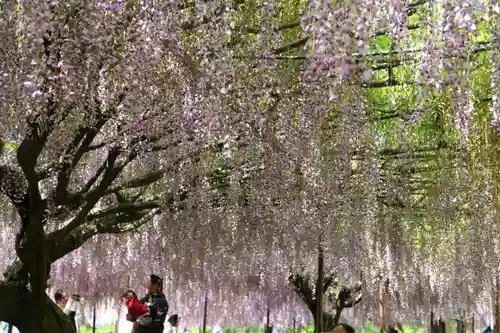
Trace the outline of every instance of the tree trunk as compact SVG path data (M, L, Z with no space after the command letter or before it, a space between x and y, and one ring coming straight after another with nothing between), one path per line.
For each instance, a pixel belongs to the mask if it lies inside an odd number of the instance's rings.
M332 331L336 324L338 324L333 315L327 312L323 312L322 325L323 332L328 332ZM307 306L310 308L312 315L313 313L313 317L315 328L318 321L317 318L316 307L315 303Z
M43 327L42 331L37 327L38 323L33 319L38 317L35 314L36 306L33 302L33 296L30 290L26 286L26 277L24 269L21 262L17 261L8 267L4 274L5 280L0 282L0 299L5 301L0 302L0 320L11 324L18 328L20 333L76 333L69 316L65 315L59 307L45 294L43 302Z
M32 320L33 316L33 308L31 300L31 293L25 288L10 284L0 280L0 299L8 301L0 302L0 320L11 324L18 328L21 333L76 333L69 317L63 313L61 309L46 295L44 304L44 318L43 331L39 332L35 322Z

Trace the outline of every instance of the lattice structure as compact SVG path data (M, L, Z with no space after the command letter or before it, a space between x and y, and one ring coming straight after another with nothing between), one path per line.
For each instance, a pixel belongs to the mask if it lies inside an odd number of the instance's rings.
M345 285L362 279L363 299L347 316L354 324L377 318L377 303L380 278L389 279L388 321L427 320L432 310L438 319L458 312L474 313L477 322L492 320L491 302L499 256L497 219L498 203L498 113L500 37L499 8L495 2L374 0L338 1L215 1L200 3L105 1L99 4L2 2L0 38L5 46L0 53L0 126L4 147L0 172L1 191L10 199L3 204L0 251L10 272L0 286L0 294L30 273L30 290L38 294L41 307L46 278L50 275L50 284L85 295L90 304L120 295L125 287L140 290L151 271L164 276L172 309L190 323L200 323L207 289L211 321L243 325L262 322L269 308L272 323L290 326L294 319L305 324L312 316L288 282L290 268L302 266L311 280L315 280L317 242L321 240L327 269L332 268Z

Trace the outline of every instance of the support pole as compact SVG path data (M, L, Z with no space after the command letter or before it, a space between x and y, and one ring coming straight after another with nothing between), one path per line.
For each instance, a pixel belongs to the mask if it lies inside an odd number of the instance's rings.
M8 326L8 333L12 333L13 331L13 325L9 323Z
M292 333L296 333L296 319L294 316L293 323L293 329Z
M321 237L318 246L318 277L316 285L316 320L315 333L322 333L323 325L323 292L324 270L324 256Z
M93 321L92 332L95 333L96 333L96 307L94 304L93 311Z
M435 332L434 315L434 313L431 309L430 320L430 333L436 333L438 332Z
M388 322L387 318L393 318L391 317L390 306L390 302L389 295L390 297L389 286L390 282L389 278L386 278L384 282L383 298L384 314L384 329L389 326L393 328L393 324L391 320Z
M467 333L467 315L465 311L464 313L462 323L462 333Z
M439 320L438 326L439 324L439 332L441 333L445 333L446 331L446 325L444 321L443 321L441 317Z
M119 328L120 330L119 326L120 320L122 314L123 308L123 306L120 306L118 312L118 317L115 323L115 328L114 333L119 333Z
M266 323L265 332L267 333L271 333L270 326L270 309L269 304L268 304L266 316Z
M384 290L382 274L379 275L378 294L379 315L379 332L382 333L384 332L385 325L384 300Z
M207 292L205 292L204 307L203 325L203 329L202 327L203 333L206 333L207 317L207 312L208 296Z

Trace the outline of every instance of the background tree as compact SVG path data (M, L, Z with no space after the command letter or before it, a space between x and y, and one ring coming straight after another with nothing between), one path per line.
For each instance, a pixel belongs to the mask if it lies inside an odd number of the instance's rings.
M325 275L322 287L323 292L327 297L330 302L332 310L323 311L323 331L327 332L332 330L339 322L342 311L346 308L351 308L362 301L362 283L358 282L349 287L341 284L340 280L334 271ZM312 282L310 277L303 268L295 268L288 278L293 286L296 293L306 304L314 319L314 324L318 319L316 313L317 306L316 297L316 283Z

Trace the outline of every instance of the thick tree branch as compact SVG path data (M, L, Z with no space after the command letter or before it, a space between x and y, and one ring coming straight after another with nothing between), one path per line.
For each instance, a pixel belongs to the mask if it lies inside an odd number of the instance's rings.
M36 162L45 144L50 133L48 129L41 129L37 121L29 121L29 131L17 151L17 161L21 168L28 183L28 189L30 197L37 202L41 202L41 197L38 186L38 178L35 169ZM49 125L46 127L53 127Z
M315 298L313 290L310 284L309 275L298 272L294 272L289 275L289 280L294 287L295 291L299 296L306 304L313 314L316 306Z
M116 112L118 106L122 103L126 96L126 90L124 90L106 112L102 112L98 109L101 107L101 102L95 99L93 108L86 107L87 111L88 112L95 117L95 121L80 127L70 143L63 153L62 160L59 166L59 170L57 178L57 183L55 195L55 200L56 204L63 204L68 195L68 186L73 172L81 160L84 154L88 153L92 143L101 130ZM98 68L102 68L102 63Z
M101 198L106 195L109 188L122 172L125 167L139 155L139 150L143 144L154 143L158 138L142 136L134 139L128 153L119 162L118 159L122 151L122 147L116 146L110 150L104 167L99 169L95 176L91 179L92 183L101 177L100 183L94 189L87 192L81 192L73 196L73 205L78 207L83 204L75 217L65 226L55 232L59 238L62 238L74 229L84 224L90 212ZM140 179L143 183L151 179ZM91 188L87 185L85 189ZM155 179L157 175L153 174ZM137 185L138 181L136 183L131 185Z
M129 214L124 214L104 217L95 221L89 222L70 230L69 234L63 235L57 231L48 235L47 239L49 245L48 250L50 261L54 262L63 257L72 251L82 246L90 239L98 234L115 233L123 233L132 231L149 222L152 218L160 213L159 209L155 208L150 210Z
M332 270L331 272L325 275L323 283L323 293L324 293L336 282L338 282L338 277L335 270Z
M148 173L140 177L134 178L123 183L121 185L109 188L106 192L106 194L110 194L124 189L128 189L140 187L145 187L150 185L160 180L164 176L165 172L164 170L153 170Z
M160 203L156 200L148 200L148 201L136 203L130 202L126 202L120 203L115 206L98 212L93 214L89 214L86 221L92 221L109 217L110 216L128 214L133 214L138 213L145 210L150 210L160 208Z
M0 168L0 191L8 197L20 215L21 219L26 219L28 212L27 202L26 204L28 190L26 180L21 172L13 168L3 165Z
M346 308L350 308L361 302L362 298L362 284L363 283L359 282L351 287L342 286L338 294L334 293L329 293L329 299L334 306L335 313L334 318L334 322L338 324L342 311Z
M62 237L67 234L73 229L77 228L84 223L86 218L89 213L104 194L106 190L117 177L125 166L123 162L115 167L116 163L121 151L119 147L114 147L108 152L108 156L106 160L106 166L104 169L102 179L98 186L86 197L86 201L72 221L62 228L55 232L63 235L59 237Z
M68 187L72 173L85 153L87 152L89 147L99 132L109 119L111 119L111 113L98 113L96 121L91 126L87 126L80 128L71 142L66 149L63 154L61 166L58 174L55 198L56 205L57 204L63 203L68 194Z
M123 215L117 216L112 219L103 219L100 224L99 222L96 226L97 233L104 234L108 233L112 233L116 234L129 232L135 230L149 222L152 218L160 213L159 208L155 208L149 211L137 213L130 215Z
M64 206L60 206L58 210L54 213L54 217L59 218L63 218L68 215L70 210L75 210L82 206L88 199L94 197L99 190L98 186L95 186L98 180L102 178L106 170L109 169L109 161L107 158L99 167L94 174L86 183L81 190L76 193L69 193L64 203ZM171 170L169 169L153 170L146 174L127 181L119 185L109 186L100 197L101 198L110 194L120 195L119 191L135 188L145 188L161 179L167 170ZM117 166L117 178L125 166L133 160L138 154L137 149L132 148L132 150L121 166ZM166 148L164 144L160 146L154 143L150 150L146 148L144 151L158 151ZM158 141L155 139L149 138L139 142ZM184 159L180 158L173 163L176 164Z

